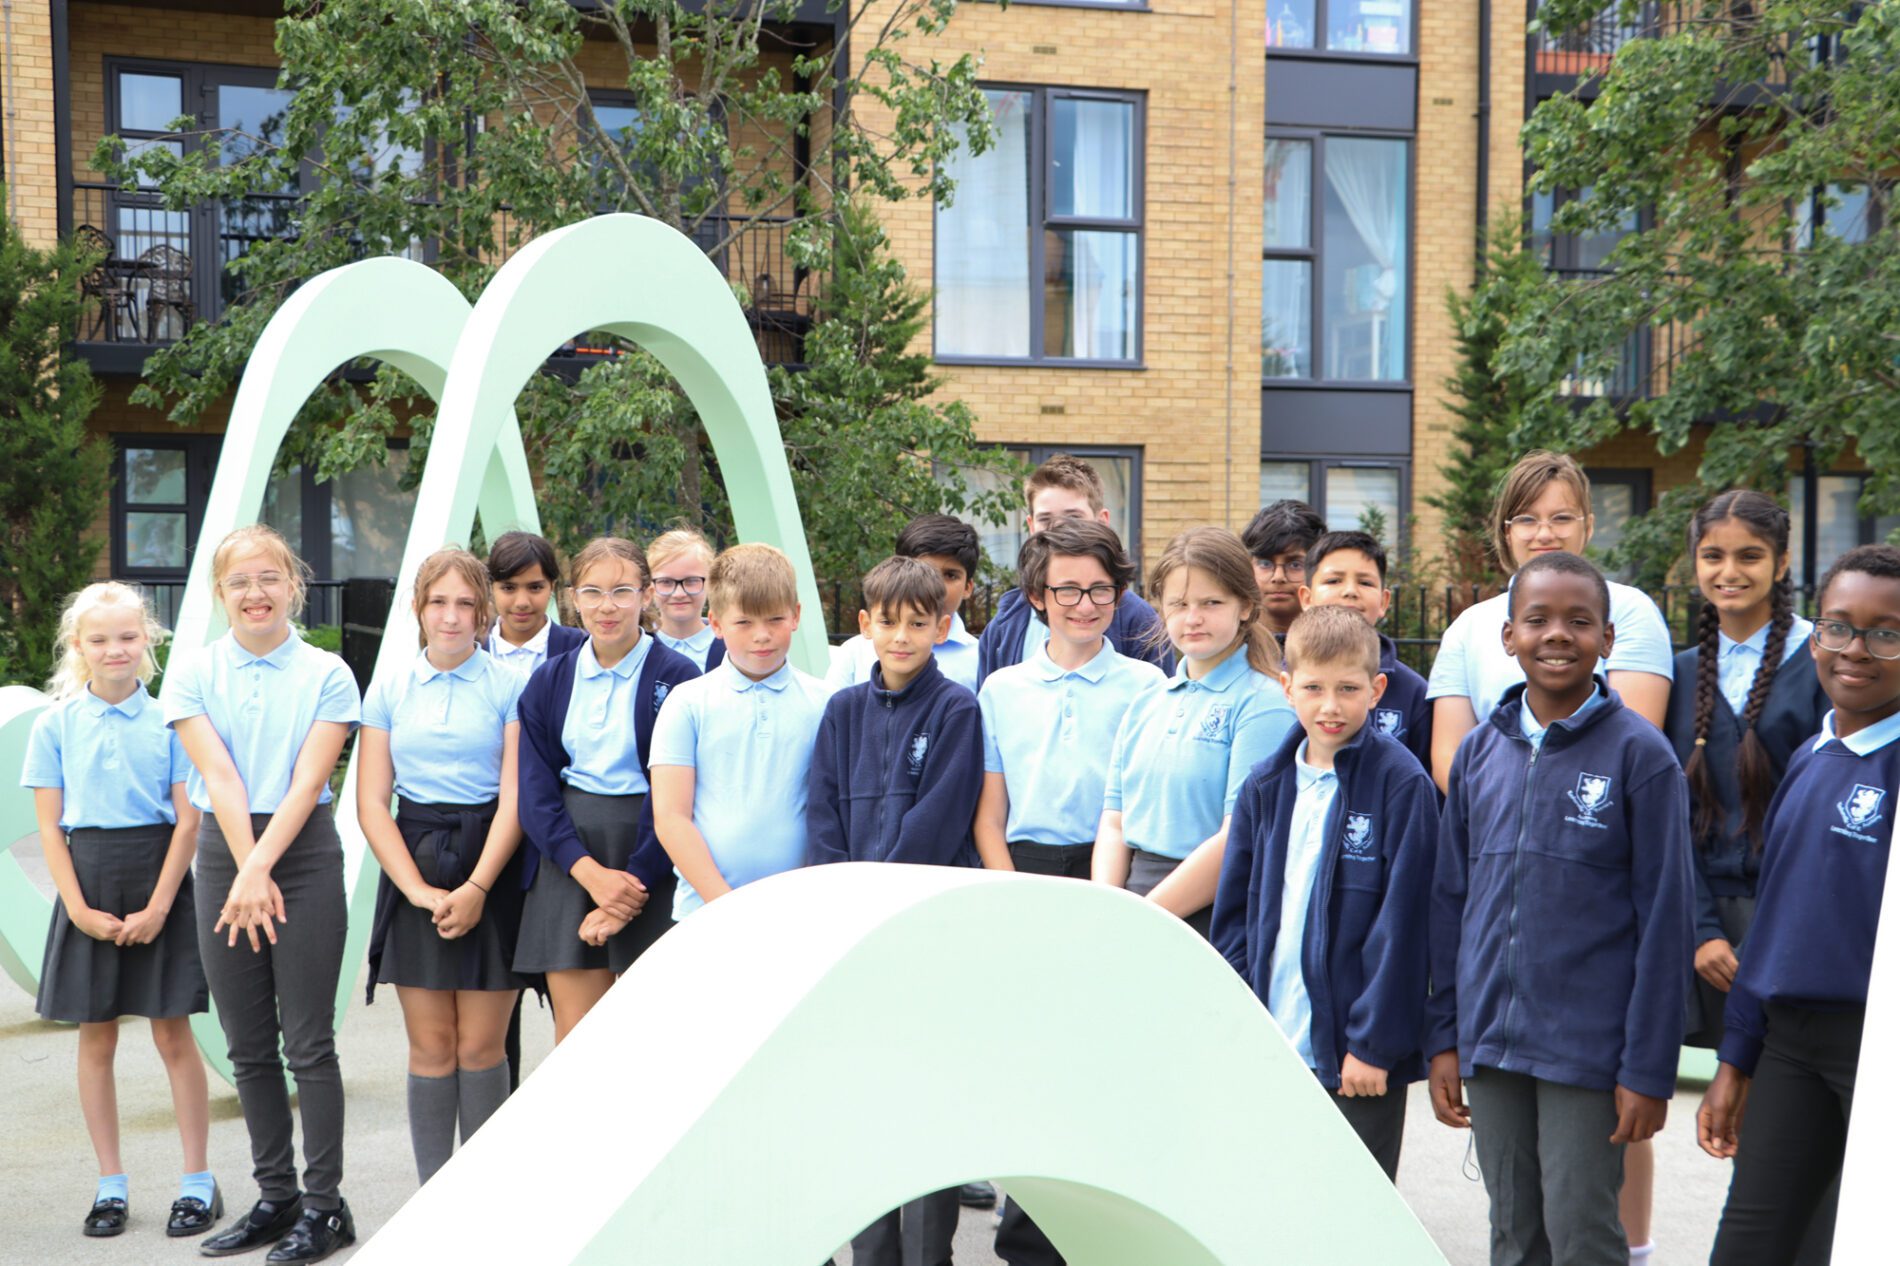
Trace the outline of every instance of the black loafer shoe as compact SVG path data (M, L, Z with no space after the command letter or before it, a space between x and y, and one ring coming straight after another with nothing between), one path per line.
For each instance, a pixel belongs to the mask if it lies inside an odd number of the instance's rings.
M325 1259L338 1249L354 1243L356 1238L352 1217L344 1201L335 1211L324 1211L306 1207L293 1228L273 1248L266 1259L267 1263L313 1263Z
M993 1185L985 1180L961 1185L958 1190L959 1204L965 1207L987 1209L995 1206L997 1199L996 1191Z
M117 1236L124 1231L128 1214L128 1205L126 1199L108 1198L96 1202L86 1217L83 1226L83 1234L89 1237L104 1237Z
M214 1180L213 1196L209 1205L197 1197L181 1197L172 1204L166 1230L167 1237L183 1237L200 1235L207 1231L224 1212L224 1204L220 1190Z
M247 1214L222 1231L202 1242L199 1249L202 1255L216 1257L248 1252L281 1239L292 1229L303 1210L302 1197L298 1196L283 1202L259 1200Z

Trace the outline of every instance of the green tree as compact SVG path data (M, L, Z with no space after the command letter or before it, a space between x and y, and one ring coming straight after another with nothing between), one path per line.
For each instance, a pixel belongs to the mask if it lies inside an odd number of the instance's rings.
M1520 284L1497 361L1529 400L1517 439L1577 451L1627 429L1649 434L1665 454L1705 436L1696 486L1673 492L1619 551L1640 584L1659 580L1680 551L1680 521L1701 496L1727 486L1784 487L1792 453L1810 444L1823 467L1851 447L1870 469L1862 513L1900 509L1900 247L1890 186L1900 148L1900 4L1844 5L1835 0L1697 0L1671 7L1655 37L1625 42L1591 88L1540 103L1523 131L1535 190L1590 190L1557 210L1552 233L1612 233L1636 216L1641 227L1622 236L1603 275L1581 284ZM1658 331L1656 356L1639 399L1574 408L1557 387L1564 376L1612 378L1633 332ZM1603 8L1600 0L1546 0L1538 21L1554 34L1581 27ZM1619 15L1634 24L1649 7L1625 0Z
M633 211L675 226L717 257L772 260L770 271L746 272L741 289L789 288L795 272L819 284L845 189L870 202L951 195L944 163L961 143L980 153L993 136L973 54L946 62L930 54L930 39L950 20L955 0L903 0L845 11L843 38L785 60L766 23L792 17L790 0L718 0L689 8L671 0L610 0L582 7L564 0L332 0L295 6L277 25L283 85L297 91L286 111L245 135L178 120L182 152L151 144L134 155L108 136L94 160L118 179L142 178L174 209L211 203L270 228L228 271L242 299L150 359L135 398L190 423L223 402L274 308L301 280L369 253L406 253L426 259L472 298L522 240L605 211ZM630 352L567 383L544 375L528 386L518 406L556 528L568 541L611 525L634 528L680 518L716 530L726 517L705 433L691 407L652 358ZM407 425L420 456L432 421L426 397L386 366L368 386L337 379L312 399L293 430L283 461L308 463L321 479L384 458L389 434ZM972 448L965 413L942 413L947 430L904 437L909 447L961 453ZM627 68L610 107L589 89L589 76L606 63ZM817 530L812 545L818 556L851 555ZM868 524L873 502L857 501L843 515ZM257 191L302 189L289 207ZM865 435L852 442L883 452L887 437ZM815 350L842 335L813 330ZM862 430L863 418L833 419L830 425Z
M85 248L69 240L46 252L26 244L11 221L0 215L0 681L38 683L51 672L57 625L64 598L89 580L99 547L89 528L109 485L109 447L85 428L102 394L85 361L69 349L84 306L79 282L97 260Z

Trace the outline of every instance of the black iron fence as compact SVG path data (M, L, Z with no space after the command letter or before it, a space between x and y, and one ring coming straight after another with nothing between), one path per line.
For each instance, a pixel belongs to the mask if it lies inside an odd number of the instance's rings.
M1731 0L1723 14L1709 14L1703 2L1646 3L1627 16L1619 3L1607 3L1586 22L1564 30L1532 31L1529 41L1532 70L1538 75L1578 79L1603 74L1618 50L1634 40L1672 35L1694 28L1741 27L1760 20L1748 0ZM1783 88L1789 80L1789 41L1784 36L1772 57L1766 87ZM1530 0L1530 13L1535 17L1543 7L1541 0Z
M1583 399L1606 398L1619 401L1660 397L1667 392L1679 355L1687 349L1691 333L1689 325L1674 321L1658 321L1631 329L1618 349L1615 362L1608 370L1580 365L1559 384L1559 394ZM1550 275L1566 283L1584 286L1614 275L1610 269L1550 268Z

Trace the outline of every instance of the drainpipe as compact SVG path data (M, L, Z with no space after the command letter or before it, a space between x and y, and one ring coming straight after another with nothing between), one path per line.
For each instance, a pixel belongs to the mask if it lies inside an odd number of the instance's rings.
M12 27L12 0L3 0L0 4L0 16L3 16L5 52L3 103L5 119L2 139L4 146L4 172L0 177L6 181L6 212L9 222L15 223L16 197L14 185L18 169L13 147L17 124L14 108L15 95L14 46Z
M1488 197L1491 78L1491 0L1479 0L1478 17L1476 132L1476 255L1474 261L1474 278L1481 276L1483 271L1488 227Z

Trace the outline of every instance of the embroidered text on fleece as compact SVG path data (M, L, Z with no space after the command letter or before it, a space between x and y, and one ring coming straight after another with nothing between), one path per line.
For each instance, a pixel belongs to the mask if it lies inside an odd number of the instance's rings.
M1437 789L1414 756L1369 721L1333 759L1339 786L1326 817L1323 848L1301 943L1301 968L1312 1009L1311 1039L1317 1075L1327 1088L1338 1089L1343 1058L1348 1053L1389 1074L1389 1085L1421 1080L1425 1071L1420 1045L1427 984L1428 915L1438 817ZM1298 788L1297 754L1307 735L1296 727L1245 782L1233 812L1212 917L1212 942L1266 1003L1273 970L1271 957L1280 929L1288 845Z
M1599 704L1551 725L1540 748L1533 748L1519 726L1523 684L1509 689L1487 722L1469 733L1454 758L1441 824L1431 915L1431 971L1435 991L1428 1005L1426 1055L1456 1048L1464 1077L1479 1065L1597 1091L1622 1086L1645 1096L1669 1098L1675 1088L1685 994L1693 954L1687 782L1663 734L1609 691Z
M1167 675L1174 671L1174 658L1158 614L1132 589L1123 594L1105 636L1118 653L1155 664ZM977 687L995 670L1022 662L1025 631L1037 616L1019 589L1011 589L1000 598L996 611L978 639Z
M1718 1058L1752 1077L1763 1046L1763 1003L1776 1002L1820 1011L1865 1006L1893 833L1896 792L1900 792L1900 742L1888 741L1877 748L1833 738L1831 724L1816 743L1797 750L1770 809L1758 888L1757 911L1725 1009L1725 1031Z
M933 658L903 690L884 690L881 666L873 669L872 680L839 691L828 701L812 755L807 810L808 864L869 861L968 866L976 864L972 825L983 778L981 723L976 696L945 677Z

